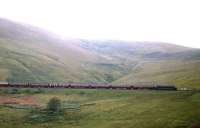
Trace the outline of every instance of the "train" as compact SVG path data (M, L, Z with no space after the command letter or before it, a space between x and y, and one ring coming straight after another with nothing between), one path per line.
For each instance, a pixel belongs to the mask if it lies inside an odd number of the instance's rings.
M98 84L90 83L92 84L75 83L18 83L4 82L0 82L0 87L7 87L24 88L64 88L81 89L106 89L123 90L156 90L169 90L173 91L177 90L176 86L172 85L160 85L156 84L148 85L121 85L103 84Z

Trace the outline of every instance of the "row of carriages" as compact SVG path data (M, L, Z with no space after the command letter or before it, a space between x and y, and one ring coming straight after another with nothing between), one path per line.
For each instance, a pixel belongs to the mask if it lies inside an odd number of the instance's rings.
M136 90L140 89L157 90L177 90L177 88L175 86L171 85L139 85L119 85L115 86L108 84L90 84L72 83L14 83L0 82L0 86L3 87L13 87L30 88L63 88L86 89L108 89L125 90Z

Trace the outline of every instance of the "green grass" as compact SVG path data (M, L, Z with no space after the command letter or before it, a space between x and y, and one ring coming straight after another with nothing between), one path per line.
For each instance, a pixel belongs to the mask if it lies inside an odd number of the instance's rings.
M31 109L18 109L2 106L0 106L0 126L4 128L41 128L45 127L52 128L108 128L134 128L191 128L196 125L200 126L200 93L193 91L131 91L101 90L59 89L43 89L42 93L32 94L43 107L45 107L47 102L53 97L59 98L62 102L66 109L64 118L59 118L56 120L48 122L29 122L25 117L30 114ZM31 95L26 93L24 94L15 94L15 98L18 95ZM6 94L9 95L13 94ZM75 109L68 109L73 108Z

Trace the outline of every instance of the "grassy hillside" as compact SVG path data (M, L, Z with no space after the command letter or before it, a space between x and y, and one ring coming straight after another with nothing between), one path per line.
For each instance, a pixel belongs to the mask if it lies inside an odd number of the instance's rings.
M56 82L60 82L64 81L69 82L82 82L103 81L102 74L100 74L95 76L92 74L97 72L95 71L86 71L82 66L87 62L91 62L97 58L86 50L71 44L75 42L79 42L79 40L63 40L58 37L54 35L33 27L29 26L23 24L15 23L5 20L0 20L0 80L15 81L21 82L25 81L40 82L48 82L52 81Z
M129 74L113 82L113 84L114 84L139 83L152 82L162 84L171 84L175 85L179 87L199 87L200 79L200 69L198 68L200 64L200 61L188 61L190 62L184 61L178 61L170 60L168 61L160 61L144 62Z
M142 43L144 42L134 43L127 42L109 41L94 41L95 43L89 41L85 41L81 45L84 49L88 49L94 52L105 56L103 57L108 58L107 61L111 60L113 62L118 62L122 64L130 66L128 70L128 73L110 83L118 85L121 84L127 84L148 83L169 84L173 84L179 87L191 87L193 88L200 87L200 72L199 68L200 64L200 49L195 49L164 43L154 43L148 42Z
M200 66L200 50L180 46L166 43L142 42L132 42L108 40L93 40L71 39L65 39L41 29L26 24L18 23L2 19L0 19L0 80L18 82L70 82L93 83L108 83L119 84L128 83L147 82L151 82L175 84L180 87L200 87L200 71L198 67Z

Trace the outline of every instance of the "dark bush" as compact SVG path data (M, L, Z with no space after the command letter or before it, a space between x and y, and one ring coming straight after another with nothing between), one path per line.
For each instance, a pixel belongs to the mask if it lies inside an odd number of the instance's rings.
M76 102L62 102L62 106L61 103L61 101L57 98L53 97L55 98L50 99L48 103L46 108L45 109L41 108L32 108L29 114L24 117L27 122L30 123L43 123L55 121L77 121L84 117L81 115L80 115L79 111L80 107L80 103Z
M48 103L46 109L37 109L39 108L32 109L30 113L24 118L26 118L28 122L37 123L41 123L45 122L54 121L62 119L64 119L64 114L63 110L61 106L61 101L57 98L52 98Z
M61 107L61 101L57 98L53 97L55 98L50 99L50 100L47 105L47 111L56 113L57 112L61 112L62 108Z

